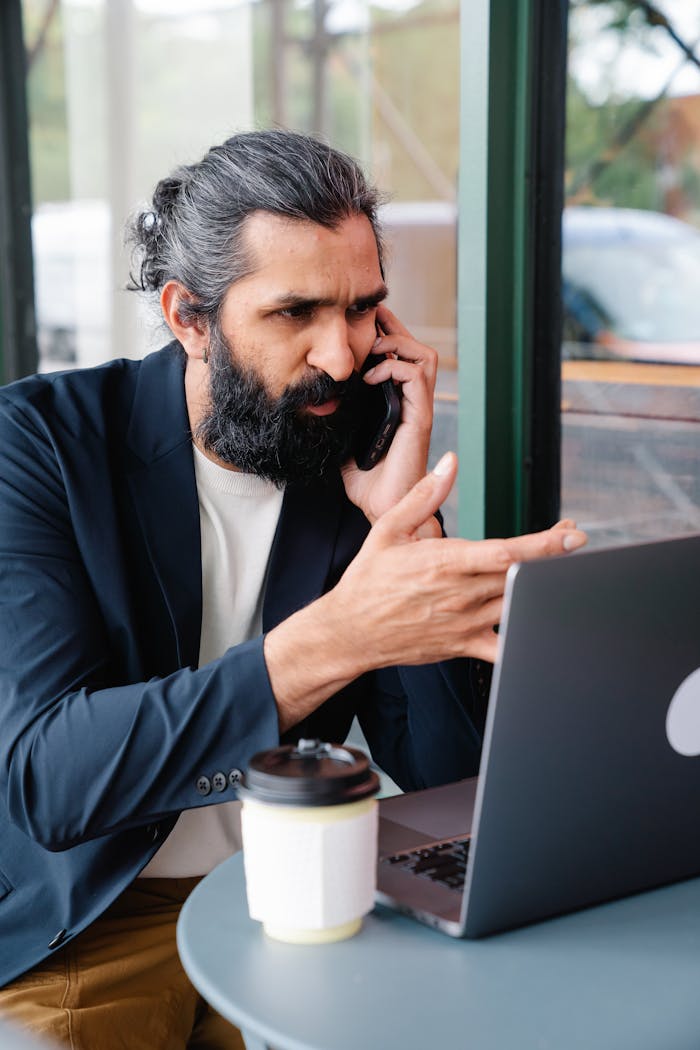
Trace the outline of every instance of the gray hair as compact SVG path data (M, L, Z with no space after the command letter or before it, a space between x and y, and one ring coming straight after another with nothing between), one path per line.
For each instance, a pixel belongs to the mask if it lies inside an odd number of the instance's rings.
M130 224L127 235L133 246L133 263L129 289L159 292L170 279L181 283L193 298L181 304L180 311L216 322L223 299L230 285L250 273L254 265L242 237L246 218L258 210L301 221L311 221L334 230L347 217L364 214L372 225L382 263L382 244L377 212L381 200L378 191L367 182L358 164L350 157L309 136L282 130L266 130L238 134L212 149L198 163L180 167L156 186L151 206L137 215Z

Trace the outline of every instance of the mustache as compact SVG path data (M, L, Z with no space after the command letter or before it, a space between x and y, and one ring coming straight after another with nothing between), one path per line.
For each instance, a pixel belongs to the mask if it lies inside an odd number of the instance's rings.
M277 397L271 395L263 378L249 365L244 368L236 362L234 351L223 338L215 333L210 344L209 406L196 428L196 434L204 448L226 463L279 485L289 482L306 483L315 478L322 478L339 468L349 455L362 408L363 381L358 372L339 382L326 373L312 368ZM339 402L336 411L328 415L317 416L304 410L335 399Z
M342 402L355 396L360 387L361 379L359 372L354 372L347 380L337 381L325 373L320 373L310 376L287 388L280 399L280 407L286 410L292 410L318 406L330 400L338 399Z

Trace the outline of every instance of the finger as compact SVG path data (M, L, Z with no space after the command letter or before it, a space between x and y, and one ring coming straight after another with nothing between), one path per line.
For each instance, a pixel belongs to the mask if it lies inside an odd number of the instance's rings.
M397 541L412 538L417 529L432 517L449 493L457 475L457 456L452 452L447 452L438 462L433 470L416 483L410 491L397 503L377 520L370 533L369 541L390 544ZM435 540L439 545L443 540Z
M395 358L387 358L363 374L363 379L367 381L369 385L376 385L390 378L403 385L412 382L419 382L424 383L428 378L419 361L399 360Z
M499 641L498 636L491 628L479 634L469 638L468 642L465 647L464 655L476 659L483 660L492 664L496 662L498 651Z
M543 532L507 539L490 539L478 541L450 538L441 540L438 555L445 565L449 564L458 572L466 576L482 573L504 572L514 563L565 553L585 544L588 536L579 530L554 528Z
M382 302L377 308L376 320L384 334L393 334L398 333L412 338L411 334L394 313Z
M381 338L373 353L380 355L386 355L385 360L368 370L367 375L382 366L388 366L383 368L382 379L387 377L392 362L404 363L420 369L433 386L437 375L438 361L437 352L430 347L416 342L415 340L397 339L386 336Z
M482 618L475 624L479 630L488 623L488 618L491 614L488 607L491 602L498 602L502 600L506 582L506 571L496 572L457 573L447 577L447 582L440 582L442 605L449 616L472 615L479 611ZM431 562L438 570L442 569L438 551L435 547L431 555ZM497 622L500 616L500 608L494 612L493 624ZM445 540L437 542L444 544Z
M486 601L479 607L471 609L469 613L470 621L471 625L469 633L481 634L487 632L492 632L501 621L503 613L504 600L502 590L498 596Z
M563 528L570 529L576 529L577 527L576 523L573 519L565 518L567 519L562 519L555 523L551 528L559 529Z
M541 532L512 538L504 541L510 554L518 561L524 561L569 552L577 549L587 544L588 536L584 531L574 528L564 526L559 528L555 527Z
M493 624L499 622L501 613L500 606L491 610L489 607L491 602L501 602L504 594L506 579L505 571L495 573L480 573L473 576L473 581L469 587L468 605L473 604L483 603L484 624L488 623L488 617L493 614Z
M419 364L432 375L436 374L438 363L438 354L434 348L417 340L404 329L402 332L396 331L381 333L371 352L393 356Z

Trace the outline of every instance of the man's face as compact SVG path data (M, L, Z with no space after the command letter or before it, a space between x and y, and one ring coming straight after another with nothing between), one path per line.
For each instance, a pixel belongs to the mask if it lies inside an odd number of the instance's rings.
M333 231L314 223L289 220L260 211L248 218L244 235L254 262L253 272L231 286L223 302L219 325L210 334L210 406L196 433L205 448L235 467L280 481L316 476L347 458L354 428L359 369L375 341L376 306L386 296L374 233L365 215L349 217Z

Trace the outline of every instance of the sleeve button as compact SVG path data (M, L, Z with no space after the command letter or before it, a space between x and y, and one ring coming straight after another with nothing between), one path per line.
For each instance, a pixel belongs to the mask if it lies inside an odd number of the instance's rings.
M224 791L227 786L227 780L226 776L223 772L217 771L212 778L212 785L215 791L220 792Z
M48 945L48 949L52 950L60 946L65 938L68 930L64 929L59 930L57 934L51 940Z
M212 786L209 778L205 776L200 776L196 782L196 787L199 794L206 797L211 791Z
M242 774L240 769L234 768L229 773L228 779L230 786L234 788L238 786L242 778Z

